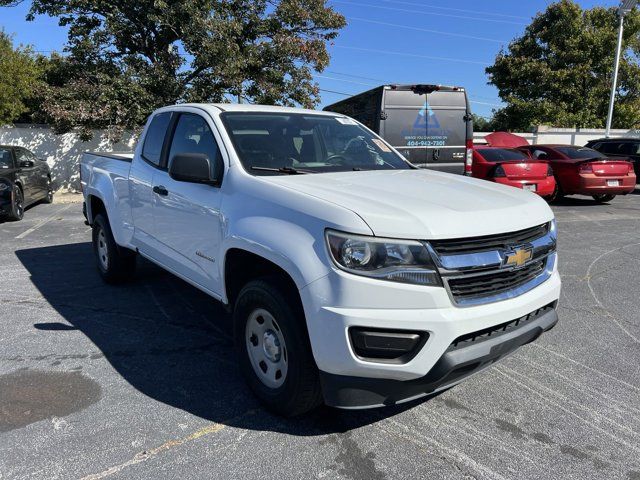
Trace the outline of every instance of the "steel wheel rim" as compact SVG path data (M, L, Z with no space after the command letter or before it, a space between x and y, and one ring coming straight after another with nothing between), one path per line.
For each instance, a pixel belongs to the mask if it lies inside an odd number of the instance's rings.
M108 252L105 233L103 229L101 228L98 233L97 246L98 257L101 264L104 269L108 269L109 263Z
M255 374L264 385L270 388L277 388L282 386L286 380L288 369L288 352L282 331L274 317L267 310L259 308L252 311L247 320L245 330L245 341L248 355Z

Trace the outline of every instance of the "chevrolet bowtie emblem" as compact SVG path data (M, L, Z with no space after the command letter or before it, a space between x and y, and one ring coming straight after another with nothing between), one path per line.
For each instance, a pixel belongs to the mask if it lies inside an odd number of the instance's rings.
M506 267L518 267L523 265L532 259L533 253L532 247L528 246L518 246L513 248L505 253L503 264Z

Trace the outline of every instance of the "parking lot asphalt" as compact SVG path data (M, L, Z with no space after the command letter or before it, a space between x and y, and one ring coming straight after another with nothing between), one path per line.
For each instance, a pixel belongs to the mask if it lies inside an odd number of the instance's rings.
M88 228L83 222L80 204L39 205L28 210L22 222L0 224L0 463L0 478L79 479L341 478L346 479L472 478L509 479L640 479L640 194L632 194L602 206L578 196L553 207L559 221L559 253L563 287L557 327L510 357L436 397L397 407L365 411L341 411L323 408L303 418L281 419L264 411L244 384L234 361L229 318L215 301L159 268L141 260L136 282L120 287L104 286L96 272Z

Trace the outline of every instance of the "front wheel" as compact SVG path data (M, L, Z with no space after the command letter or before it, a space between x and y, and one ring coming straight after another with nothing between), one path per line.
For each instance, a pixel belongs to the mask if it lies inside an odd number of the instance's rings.
M592 196L593 199L598 203L605 203L609 202L614 199L617 195L609 194L597 194Z
M306 413L321 404L321 394L318 371L313 358L306 328L304 315L295 291L277 277L266 277L248 283L239 294L234 311L234 335L241 369L252 391L268 409L280 415L289 417Z
M8 213L8 218L13 221L19 221L23 219L24 215L24 197L23 193L21 189L18 185L14 185L12 192L12 199L10 207L10 211Z
M135 272L136 262L136 253L130 250L119 246L115 241L107 218L102 214L98 214L93 221L93 228L92 237L94 250L100 275L106 283L117 284L125 282L131 278Z

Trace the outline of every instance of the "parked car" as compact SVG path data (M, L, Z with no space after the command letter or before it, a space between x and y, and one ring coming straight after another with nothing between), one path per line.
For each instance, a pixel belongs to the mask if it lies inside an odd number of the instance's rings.
M476 146L473 151L472 177L475 177L534 192L543 197L551 197L555 191L556 185L553 172L549 164L545 161L534 161L529 154L517 149L486 146Z
M606 138L589 141L586 146L602 153L609 157L616 158L625 158L632 162L633 161L636 178L640 177L640 138L636 137L637 138Z
M38 158L31 152L23 147L0 145L0 216L16 221L21 220L24 215L25 208L40 201L50 204L53 200L53 192L50 169L46 162Z
M557 269L556 227L552 211L543 199L519 190L476 179L415 168L382 139L345 115L308 110L254 105L183 104L159 109L150 117L133 154L129 157L87 152L80 163L87 222L91 224L98 271L106 282L117 283L132 278L138 253L224 303L232 311L239 365L252 390L270 410L289 416L306 412L322 402L341 408L363 408L395 404L446 389L537 338L557 323L556 307L561 284Z
M626 160L611 158L591 148L568 145L531 145L520 148L524 151L528 151L534 158L548 161L553 169L557 184L556 190L553 195L553 199L558 199L565 195L579 194L592 196L594 200L600 203L611 201L617 195L625 195L635 190L636 180L633 164Z
M394 85L380 86L325 107L324 110L339 113L354 118L382 137L393 146L415 166L453 173L471 175L471 150L473 146L473 128L471 111L466 89L459 87L425 84L413 85Z

